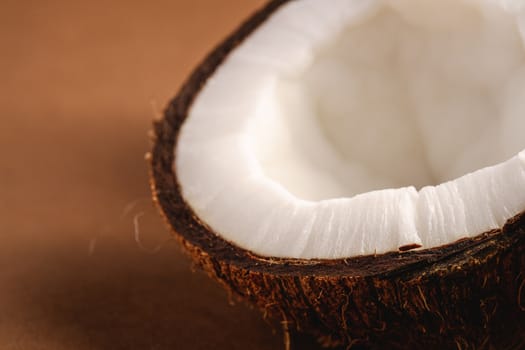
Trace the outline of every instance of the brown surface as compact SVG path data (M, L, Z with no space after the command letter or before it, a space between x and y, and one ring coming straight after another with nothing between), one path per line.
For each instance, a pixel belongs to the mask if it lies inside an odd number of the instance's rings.
M245 349L273 349L282 347L282 334L274 334L257 313L242 305L230 306L225 292L201 273L191 273L189 261L174 242L167 242L157 254L148 254L139 248L133 237L133 216L140 213L141 237L145 246L154 247L169 235L149 199L146 165L142 157L151 145L146 135L152 119L174 94L189 72L211 47L264 1L260 0L126 1L26 1L3 0L0 13L0 100L2 124L0 131L0 238L0 349ZM315 349L308 339L296 338L297 348Z

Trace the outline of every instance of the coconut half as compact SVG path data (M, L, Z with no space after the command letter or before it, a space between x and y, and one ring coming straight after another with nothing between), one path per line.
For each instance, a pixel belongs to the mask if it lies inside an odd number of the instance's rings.
M156 140L152 158L152 187L160 208L182 243L201 266L239 296L256 304L267 313L317 335L324 345L366 345L374 347L509 348L525 345L524 257L525 164L525 5L518 1L490 0L300 0L271 2L236 31L199 66L166 111L164 120L156 124Z

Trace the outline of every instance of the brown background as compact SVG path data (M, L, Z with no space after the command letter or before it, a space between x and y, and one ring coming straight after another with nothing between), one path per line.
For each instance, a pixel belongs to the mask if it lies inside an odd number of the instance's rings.
M143 158L150 145L147 135L152 119L159 114L190 71L209 50L251 12L262 4L264 0L174 0L134 1L0 0L0 325L0 349L283 349L282 334L268 326L257 312L241 304L230 307L226 293L200 272L192 273L190 263L173 241L165 243L157 254L147 254L134 240L133 218L140 213L140 234L143 245L152 248L165 241L170 236L150 200L146 164ZM316 349L315 345L307 338L294 336L295 348Z

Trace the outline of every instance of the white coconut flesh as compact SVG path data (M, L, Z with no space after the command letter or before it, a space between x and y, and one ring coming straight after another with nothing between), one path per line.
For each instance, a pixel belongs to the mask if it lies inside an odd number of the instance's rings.
M281 7L230 54L199 92L181 129L177 143L174 166L184 199L200 219L216 234L240 247L264 256L331 259L389 252L408 245L419 245L422 249L436 247L502 227L507 220L525 210L525 31L525 2L497 0L403 0L381 1L349 0L301 0L290 2Z

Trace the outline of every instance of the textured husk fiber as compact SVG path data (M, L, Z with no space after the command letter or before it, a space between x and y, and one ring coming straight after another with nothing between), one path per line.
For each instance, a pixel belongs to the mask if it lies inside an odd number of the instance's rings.
M193 100L207 79L231 51L274 11L287 0L271 2L246 22L208 56L192 75L166 110L164 119L155 123L155 136L151 162L151 181L154 198L173 232L197 264L237 297L258 307L266 317L285 322L289 328L311 333L325 346L341 346L378 349L418 349L424 346L430 349L525 349L525 215L521 214L511 219L500 229L434 249L399 251L386 254L334 260L311 260L275 258L258 256L229 243L218 236L197 217L182 197L176 173L172 168L178 133Z

